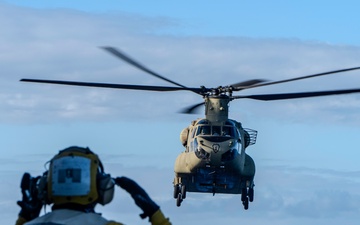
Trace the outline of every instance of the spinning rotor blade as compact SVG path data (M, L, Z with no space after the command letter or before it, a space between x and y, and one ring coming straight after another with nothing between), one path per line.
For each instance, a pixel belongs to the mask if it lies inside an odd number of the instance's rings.
M204 102L200 103L199 103L186 108L180 111L180 113L189 114L195 113L195 110L199 107L205 104Z
M135 90L156 91L176 91L185 90L192 91L198 93L202 91L202 89L198 88L192 88L174 87L158 86L136 85L119 84L101 83L84 82L68 81L51 80L33 79L21 79L20 81L26 82L45 83L53 84L68 85L77 86L98 87L104 88L125 89Z
M253 80L249 80L237 83L230 85L228 85L234 88L233 90L235 91L239 91L243 89L251 88L254 85L265 82L268 80L260 79L251 79Z
M105 50L111 53L115 56L134 66L139 69L145 72L158 78L173 84L183 88L187 88L187 87L169 79L162 76L154 72L137 62L136 61L125 54L116 49L112 47L101 47Z
M328 75L336 73L345 72L349 71L356 70L360 69L360 67L352 67L354 68L349 68L338 70L331 71L320 73L310 75L299 77L288 79L277 81L265 83L259 84L257 84L250 86L242 88L243 89L247 89L257 87L265 86L282 83L294 81L298 80L307 79L309 78L321 76Z
M233 96L232 99L248 98L251 99L266 101L281 100L290 99L303 98L314 97L323 96L334 95L345 94L356 93L360 92L360 89L348 89L346 90L336 90L328 91L308 92L290 93L270 94L253 95L243 96Z

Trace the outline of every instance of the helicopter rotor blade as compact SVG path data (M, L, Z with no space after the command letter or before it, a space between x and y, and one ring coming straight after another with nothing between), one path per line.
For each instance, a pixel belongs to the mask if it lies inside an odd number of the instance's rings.
M265 82L268 80L260 79L251 79L253 80L249 80L241 82L239 82L228 86L234 87L233 88L234 91L239 91L243 89L249 88L254 85Z
M268 101L279 100L292 99L301 98L316 97L321 96L338 95L342 94L359 93L360 89L347 89L345 90L332 90L328 91L308 92L289 93L271 94L250 95L238 96L233 96L232 99L236 99L247 98L257 100Z
M195 113L196 109L201 106L205 104L204 102L200 103L199 103L186 108L180 111L180 113L188 114L192 114Z
M86 82L66 81L53 80L33 79L22 79L19 81L26 82L44 83L55 84L66 85L77 86L98 87L104 88L125 89L135 90L156 91L179 91L183 90L192 91L198 93L199 93L203 90L199 88L192 88L174 87L158 86L136 85L121 84L101 83Z
M169 79L158 74L149 69L137 62L135 60L128 56L124 53L112 47L100 47L103 49L107 51L117 57L123 60L133 66L145 72L158 78L173 84L183 88L187 88L187 87Z
M246 87L245 87L241 89L246 89L258 87L271 85L276 84L284 83L299 80L306 79L316 77L333 74L343 72L351 71L360 69L360 67L351 67L353 68L348 68L344 69L336 70L320 73L304 76L293 78L276 81L265 83L261 83Z

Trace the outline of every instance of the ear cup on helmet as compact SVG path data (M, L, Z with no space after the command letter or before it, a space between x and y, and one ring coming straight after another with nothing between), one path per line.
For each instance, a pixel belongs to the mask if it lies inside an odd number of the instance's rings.
M112 201L114 194L114 188L115 184L114 181L109 174L102 173L98 173L97 178L97 182L98 198L97 202L102 205L104 205L109 203Z

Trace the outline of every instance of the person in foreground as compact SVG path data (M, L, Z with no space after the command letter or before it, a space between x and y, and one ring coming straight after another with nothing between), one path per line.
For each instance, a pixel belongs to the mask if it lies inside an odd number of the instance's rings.
M126 177L120 177L114 178L104 172L104 169L99 157L88 148L72 146L61 151L50 160L49 170L45 172L42 176L35 177L31 177L29 173L24 174L21 182L22 200L17 202L21 209L15 225L81 225L85 224L90 225L121 225L121 223L106 219L94 211L96 204L106 205L112 201L114 194L114 186L117 185L127 191L134 200L136 205L144 211L140 215L142 219L148 218L152 225L171 225L169 219L165 217L160 208L136 182ZM52 211L39 217L42 206L52 205Z

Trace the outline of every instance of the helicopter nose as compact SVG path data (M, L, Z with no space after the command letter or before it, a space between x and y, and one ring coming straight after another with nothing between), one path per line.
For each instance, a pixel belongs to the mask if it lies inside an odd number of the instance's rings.
M197 143L198 143L195 154L197 155L197 157L210 164L216 166L221 166L223 163L224 159L223 155L231 149L229 148L235 148L233 139L229 139L221 141L207 140L210 138L206 137L198 137ZM214 139L217 140L219 139Z
M220 151L221 147L220 145L221 144L216 143L212 144L212 152L216 154Z
M220 165L222 162L223 154L225 154L229 149L228 150L228 145L225 143L212 143L211 146L210 144L208 149L207 147L207 151L209 154L209 160L212 165Z

